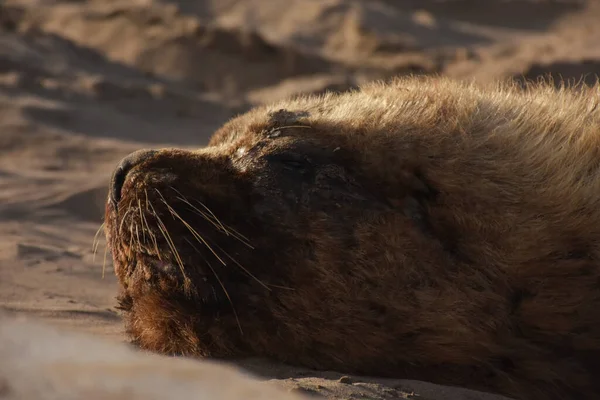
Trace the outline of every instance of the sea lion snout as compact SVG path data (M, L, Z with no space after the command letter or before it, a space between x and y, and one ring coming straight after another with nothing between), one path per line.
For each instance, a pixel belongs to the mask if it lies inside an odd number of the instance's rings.
M158 152L155 150L142 149L134 152L128 155L121 160L114 171L110 181L109 200L115 208L116 208L121 196L121 191L128 173L137 165L146 160Z

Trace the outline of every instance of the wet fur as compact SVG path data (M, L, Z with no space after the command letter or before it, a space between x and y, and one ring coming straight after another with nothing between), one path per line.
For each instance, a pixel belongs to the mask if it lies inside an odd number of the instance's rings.
M371 84L353 93L298 98L258 108L229 122L214 135L209 147L194 152L166 149L139 165L123 192L118 211L107 207L107 235L123 291L121 299L131 337L142 347L163 353L218 357L264 356L293 364L352 373L419 379L497 392L520 399L594 399L600 396L598 377L600 339L600 121L598 88L558 91L546 85L529 86L525 91L507 84L488 89L437 78L409 78L386 84ZM170 235L180 241L185 267L163 271L135 255L140 246L152 247L149 242L133 238L134 227L143 228L131 215L145 213L150 220L145 227L161 238L148 206L132 201L150 190L150 202L160 209ZM182 214L185 208L173 186L187 198L199 198L218 219L247 237L250 247L189 211L184 218L212 243L219 244L225 265L200 244L189 248L182 239L194 236L161 207L155 188ZM158 249L171 267L175 264L170 248L163 242Z

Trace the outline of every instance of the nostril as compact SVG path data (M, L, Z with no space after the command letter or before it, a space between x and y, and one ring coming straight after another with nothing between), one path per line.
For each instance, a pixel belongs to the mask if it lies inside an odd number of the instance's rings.
M157 150L139 150L128 155L121 160L113 173L110 184L109 196L109 200L115 208L121 198L121 191L128 174L134 167L157 153Z
M119 165L114 172L111 182L110 199L115 206L119 201L121 197L121 190L123 186L126 176L131 166Z

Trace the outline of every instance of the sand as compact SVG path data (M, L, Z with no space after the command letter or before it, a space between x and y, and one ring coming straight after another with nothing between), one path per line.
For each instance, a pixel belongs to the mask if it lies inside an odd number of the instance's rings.
M211 133L227 119L255 105L296 94L346 90L373 79L384 79L403 74L438 74L485 83L504 78L533 79L545 75L593 84L600 69L600 5L593 1L411 0L288 0L279 2L268 0L103 0L81 1L3 0L0 4L0 231L0 310L63 329L87 334L100 341L126 342L119 314L115 310L116 283L102 234L94 246L94 237L101 224L110 170L123 155L143 147L197 147L205 145ZM243 363L243 367L270 385L336 399L359 397L375 399L420 398L433 400L490 399L494 397L426 383L347 377L334 372L322 373L255 361Z

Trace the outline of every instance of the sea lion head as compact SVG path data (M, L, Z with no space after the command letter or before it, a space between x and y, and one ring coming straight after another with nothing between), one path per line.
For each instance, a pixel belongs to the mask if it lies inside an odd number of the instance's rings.
M291 346L287 332L299 329L306 321L301 313L319 314L311 308L320 302L317 282L352 273L351 269L343 271L351 255L345 251L356 245L355 231L362 221L379 217L388 207L360 171L360 161L341 135L327 134L323 127L312 126L308 112L256 110L229 122L215 134L207 147L197 150L167 149L138 151L123 159L113 174L106 212L106 232L117 276L122 287L121 307L127 311L129 332L143 347L160 352L217 356L282 353L274 343L281 337L281 346ZM344 290L343 278L336 283ZM333 295L339 289L330 288Z

